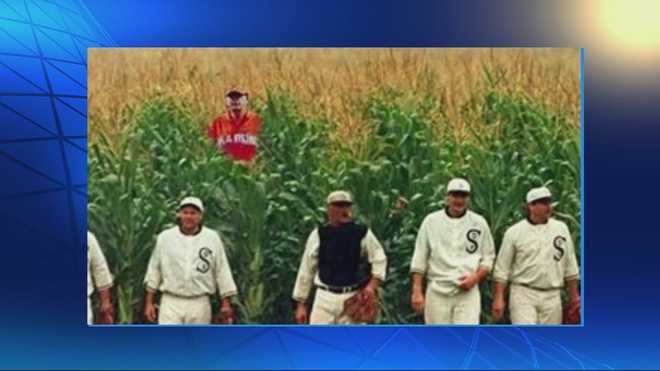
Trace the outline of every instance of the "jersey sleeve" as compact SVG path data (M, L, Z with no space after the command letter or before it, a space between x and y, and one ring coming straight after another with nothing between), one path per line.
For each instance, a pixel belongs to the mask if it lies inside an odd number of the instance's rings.
M113 282L113 278L104 255L94 235L90 234L88 236L88 241L90 252L90 265L89 265L95 288L98 291L106 289L112 286Z
M384 281L386 276L387 262L387 258L384 250L381 244L371 230L369 229L361 242L362 249L366 252L367 259L371 265L371 275L380 280L380 281Z
M216 256L216 270L217 268L216 276L218 288L221 298L237 295L237 288L233 278L232 272L227 258L225 248L219 235L217 237L218 248Z
M318 270L318 259L320 240L317 228L311 232L307 240L306 245L301 260L292 296L294 300L301 302L305 302L308 297L315 277Z
M495 251L494 242L491 231L485 219L482 219L483 225L484 235L482 241L482 253L479 265L484 268L491 272L495 258Z
M495 267L493 275L493 279L496 281L505 283L509 281L512 266L515 254L515 249L513 236L513 232L510 228L505 234L495 263Z
M160 234L157 239L156 245L153 251L149 261L145 278L144 282L148 290L154 291L158 290L162 282L161 259L162 241L163 237Z
M418 232L416 239L415 246L411 262L411 267L410 269L411 273L417 273L422 275L426 275L428 264L428 259L430 251L430 244L427 231L428 227L428 217L422 223Z
M566 226L567 244L566 259L564 259L564 280L569 281L579 279L579 268L577 262L577 258L572 238L567 226Z

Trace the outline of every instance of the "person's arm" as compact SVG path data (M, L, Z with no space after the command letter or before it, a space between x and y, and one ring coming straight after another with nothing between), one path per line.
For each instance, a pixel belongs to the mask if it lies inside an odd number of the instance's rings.
M108 266L106 259L95 237L91 236L89 242L88 240L90 251L90 268L94 283L95 289L98 291L104 290L112 287L113 281L113 277Z
M424 301L423 276L419 273L412 273L411 279L412 283L411 306L414 312L420 314L424 311Z
M155 247L150 258L148 265L144 283L146 287L145 291L144 308L144 315L146 320L150 322L155 322L157 319L157 311L155 305L155 295L162 282L161 268L160 264L161 244L161 237L159 236Z
M100 323L107 324L113 324L115 319L114 307L113 307L111 290L112 289L109 288L98 291L99 295L100 303Z
M113 284L113 277L110 271L105 257L95 237L90 234L88 243L90 250L90 268L94 283L95 288L99 295L100 307L100 323L110 324L114 322L114 310L112 302L111 288Z
M237 294L237 290L226 254L224 246L220 237L218 235L218 249L216 265L217 272L216 275L221 304L218 315L221 322L230 324L234 323L234 312L231 302L231 298Z
M512 233L510 230L505 233L500 250L495 263L495 268L493 274L494 283L493 284L493 292L492 315L494 322L500 321L503 315L505 306L504 293L508 283L514 258L515 251L513 244Z
M315 229L308 238L301 260L293 292L293 298L296 302L295 319L298 324L302 324L307 323L308 311L306 302L313 283L313 281L318 269L318 250L320 242L317 228Z
M147 287L145 291L144 308L144 313L145 319L149 322L156 322L157 318L157 311L155 305L155 297L156 291L148 287Z
M367 255L367 259L371 265L371 279L365 287L365 291L374 295L381 282L385 281L387 266L387 257L381 244L372 232L371 230L368 230L366 235L362 241L362 246Z
M492 313L493 321L497 322L501 320L503 316L505 307L504 292L507 286L507 282L499 281L493 281L493 294Z
M573 280L568 280L565 282L570 300L572 310L576 308L572 307L576 304L579 310L580 301L579 282L579 280L577 279L571 279Z
M430 245L427 233L427 220L424 220L418 232L410 268L412 286L411 303L412 309L417 313L422 313L424 309L424 300L423 278L428 268L428 259L430 251Z
M566 228L567 246L566 256L564 260L564 278L565 284L569 297L569 310L572 314L579 313L581 305L581 301L579 287L579 270L574 245L568 228Z

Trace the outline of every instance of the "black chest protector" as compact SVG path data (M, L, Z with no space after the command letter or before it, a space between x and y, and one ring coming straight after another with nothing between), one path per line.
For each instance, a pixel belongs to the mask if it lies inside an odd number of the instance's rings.
M369 276L370 272L367 261L361 257L361 241L366 236L368 229L366 226L360 225L353 222L349 222L335 227L327 225L321 226L318 229L320 241L319 254L319 273L320 279L324 284L334 286L350 286L361 282Z

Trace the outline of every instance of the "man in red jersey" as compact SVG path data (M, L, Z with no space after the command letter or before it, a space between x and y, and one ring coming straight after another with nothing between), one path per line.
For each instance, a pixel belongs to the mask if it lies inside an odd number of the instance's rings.
M226 154L233 160L250 162L256 154L258 145L257 140L263 119L258 114L247 111L247 106L249 97L249 93L236 89L230 89L225 96L225 101L226 111L221 115L212 121L208 129L208 137L216 143L219 151Z

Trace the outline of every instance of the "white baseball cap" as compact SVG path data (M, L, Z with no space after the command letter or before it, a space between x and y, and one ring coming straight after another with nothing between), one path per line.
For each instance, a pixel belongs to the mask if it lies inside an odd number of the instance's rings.
M529 203L542 199L547 198L551 198L551 193L549 189L545 187L537 187L539 188L534 188L529 191L526 196L526 202Z
M447 186L447 193L454 192L459 192L470 193L470 185L465 179L461 178L455 178L451 180L450 181Z
M327 204L338 203L342 202L343 203L348 203L352 204L353 202L351 195L348 192L344 191L334 191L329 194L327 198Z
M204 207L202 202L199 198L195 197L186 197L180 202L179 206L179 210L185 206L193 206L197 208L202 212L204 212Z

